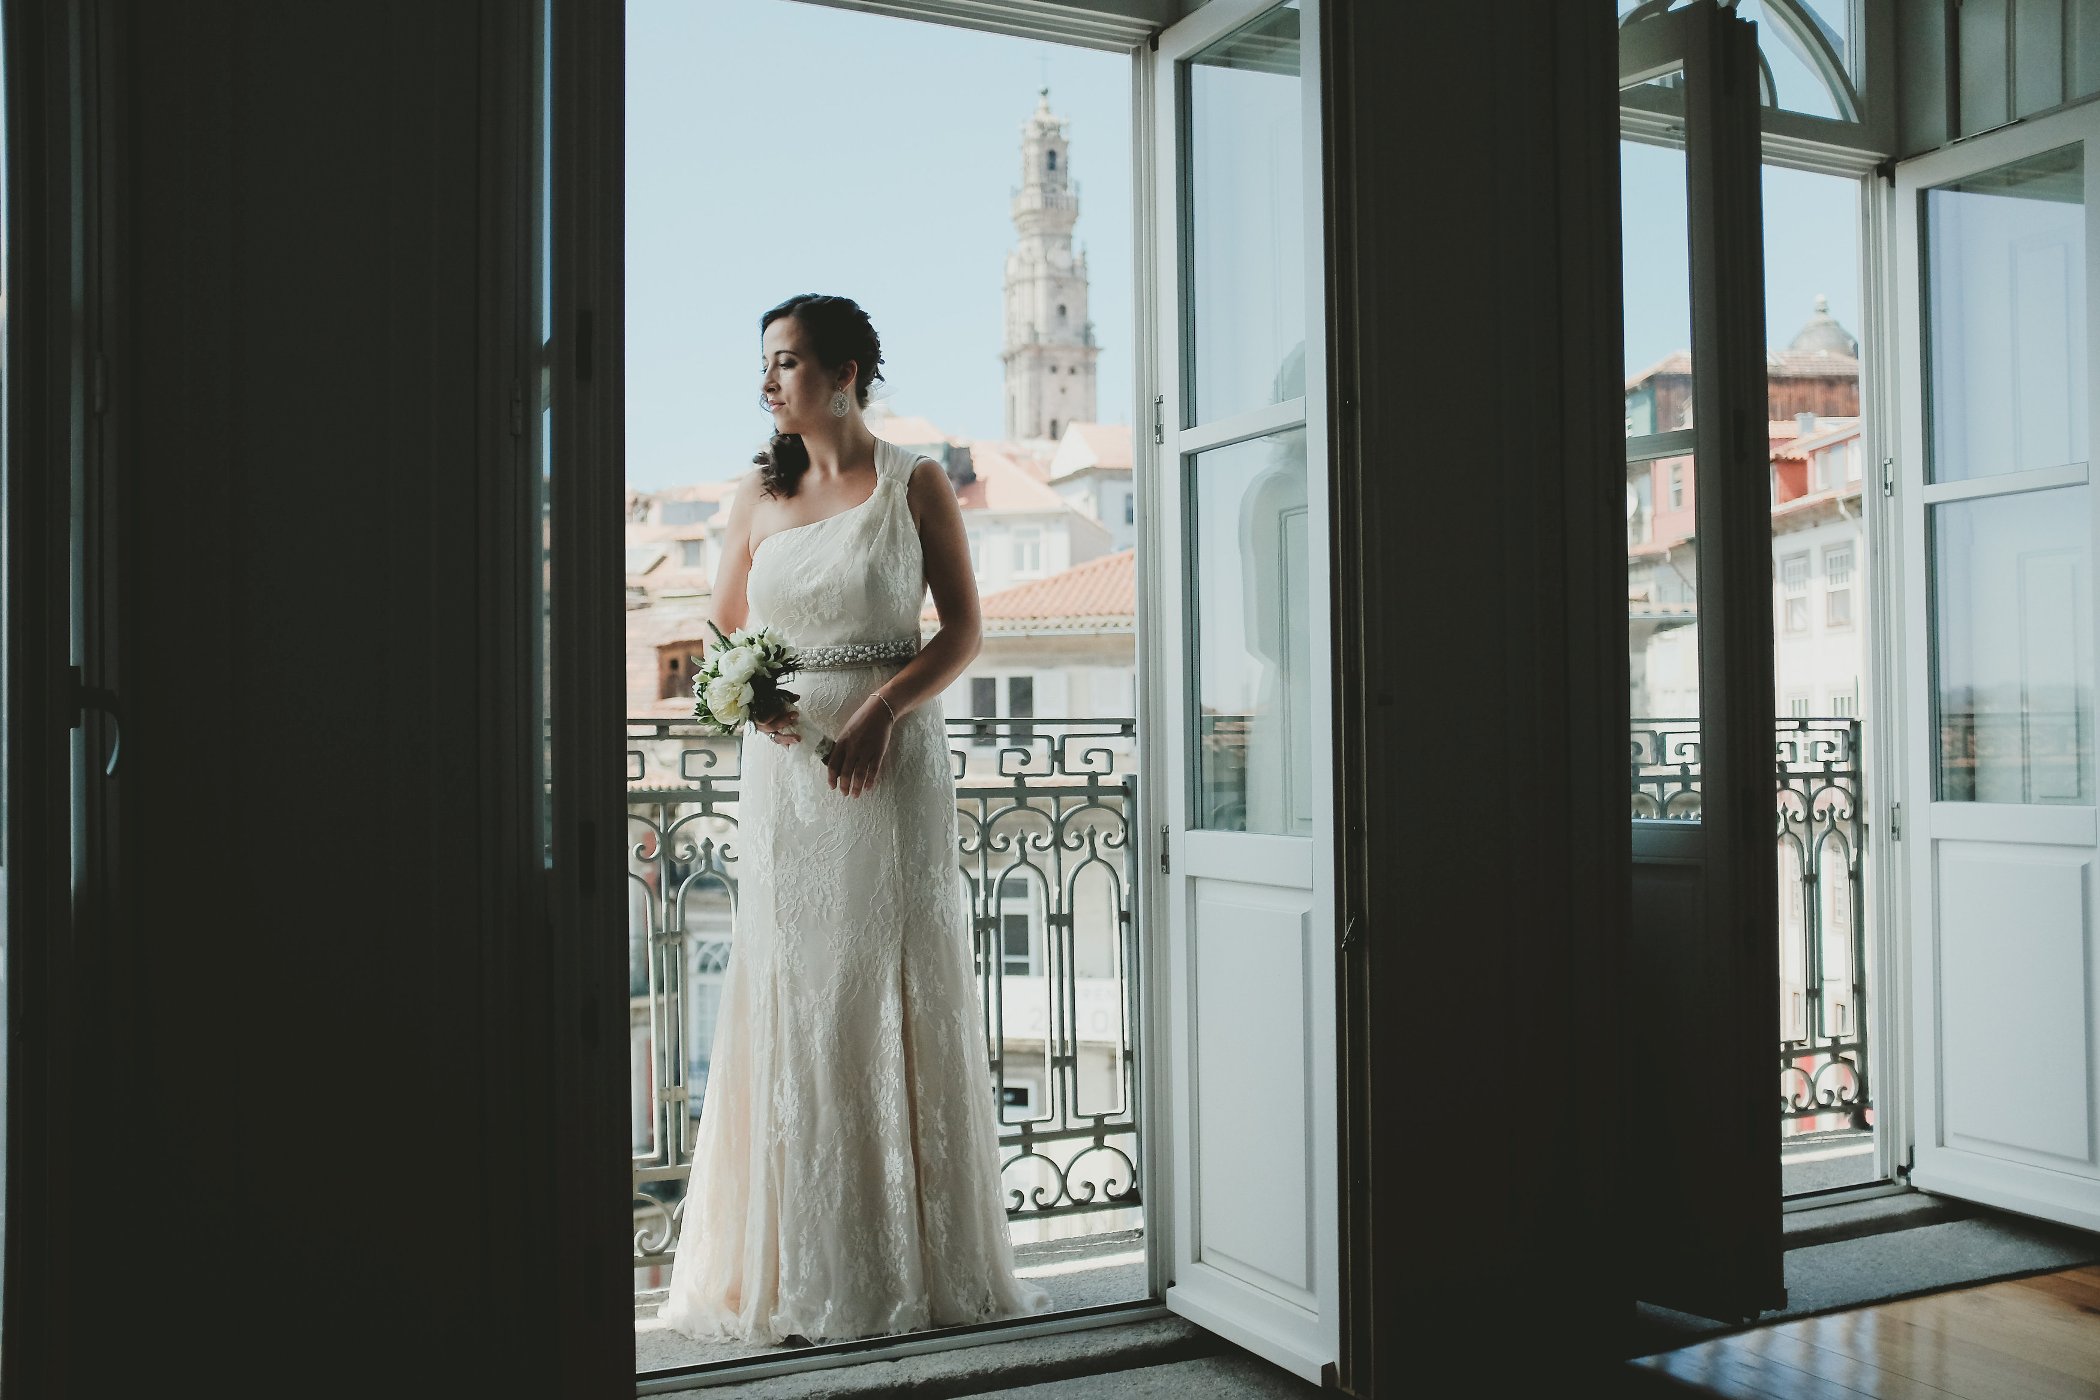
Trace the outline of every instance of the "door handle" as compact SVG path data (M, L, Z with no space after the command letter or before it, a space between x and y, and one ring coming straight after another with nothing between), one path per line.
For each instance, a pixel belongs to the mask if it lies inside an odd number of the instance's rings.
M121 750L121 704L115 692L108 688L85 685L81 668L75 665L69 669L74 691L74 719L70 727L79 728L89 710L99 711L108 717L112 732L111 748L103 770L106 777L113 777L117 771Z

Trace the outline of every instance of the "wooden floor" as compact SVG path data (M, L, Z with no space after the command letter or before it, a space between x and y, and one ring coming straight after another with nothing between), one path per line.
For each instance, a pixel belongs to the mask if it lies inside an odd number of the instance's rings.
M2100 1267L2086 1267L1779 1324L1652 1356L1634 1363L1662 1374L1693 1394L1775 1400L1852 1400L1860 1396L1907 1400L2093 1400L2100 1395Z

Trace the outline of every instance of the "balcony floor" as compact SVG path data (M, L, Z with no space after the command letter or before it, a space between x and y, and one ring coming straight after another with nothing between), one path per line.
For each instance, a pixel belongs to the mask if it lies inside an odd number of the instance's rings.
M1127 1230L1016 1245L1016 1275L1036 1281L1051 1295L1054 1312L1139 1300L1148 1297L1143 1231ZM782 1354L795 1349L736 1342L701 1342L686 1337L658 1321L655 1314L665 1292L659 1288L636 1294L636 1370L641 1373L731 1359Z
M1782 1193L1789 1198L1809 1193L1871 1184L1881 1179L1875 1172L1872 1130L1845 1129L1807 1134L1781 1140Z

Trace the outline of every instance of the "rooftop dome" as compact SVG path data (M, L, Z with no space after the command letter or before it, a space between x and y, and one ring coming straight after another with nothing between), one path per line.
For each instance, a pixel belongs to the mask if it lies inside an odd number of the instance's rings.
M1858 355L1858 342L1828 312L1827 296L1817 295L1814 305L1814 314L1789 345L1789 350L1840 356L1856 359Z

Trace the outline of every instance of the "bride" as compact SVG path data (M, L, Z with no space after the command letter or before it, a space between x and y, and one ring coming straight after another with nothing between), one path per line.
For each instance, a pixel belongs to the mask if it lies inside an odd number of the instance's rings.
M861 307L845 297L799 295L762 316L763 398L776 432L733 498L711 609L719 628L771 625L802 655L797 710L763 728L769 743L745 742L735 930L669 1292L659 1316L690 1336L795 1344L968 1323L1047 1309L1047 1295L1015 1279L1002 1199L994 1107L957 860L955 792L939 698L980 649L978 601L959 506L940 465L875 438L861 415L882 360L877 335ZM930 588L940 630L919 646L921 604ZM816 756L819 736L835 741L827 759Z

